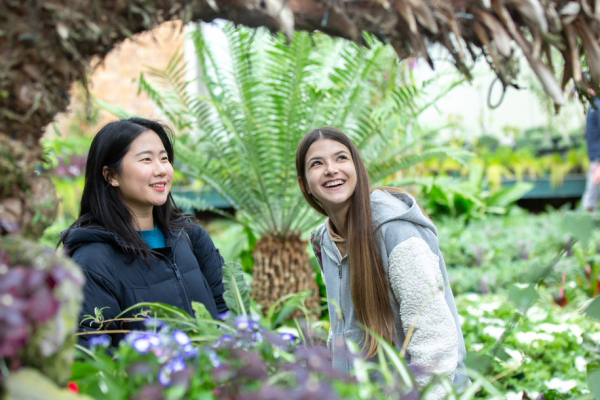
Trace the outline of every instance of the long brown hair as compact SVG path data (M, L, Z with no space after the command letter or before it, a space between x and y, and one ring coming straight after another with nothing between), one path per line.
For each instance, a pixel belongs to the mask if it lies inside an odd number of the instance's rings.
M375 236L372 226L369 183L367 171L357 149L346 135L332 127L325 126L321 128L310 131L299 143L296 154L296 168L302 193L309 204L320 213L327 216L326 212L316 198L307 191L308 186L306 178L305 162L307 153L311 145L319 139L332 139L342 144L349 149L356 170L357 180L355 191L351 197L348 212L345 223L345 230L347 234L347 243L350 279L350 287L353 304L359 322L381 337L392 343L395 331L394 317L388 294L389 283L378 248L375 241ZM368 357L374 356L377 352L377 342L375 338L369 331L365 331L365 342L362 347Z

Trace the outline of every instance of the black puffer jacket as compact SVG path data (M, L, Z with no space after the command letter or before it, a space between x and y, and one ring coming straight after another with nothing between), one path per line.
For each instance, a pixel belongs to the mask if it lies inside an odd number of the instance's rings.
M139 302L161 302L175 306L193 315L191 301L202 302L214 318L228 310L223 298L222 269L224 261L208 235L200 226L188 224L187 230L194 252L184 235L165 236L165 247L151 250L154 256L145 261L124 253L115 234L106 231L84 228L72 229L65 241L65 248L74 261L82 267L87 279L84 291L85 298L80 320L87 315L95 315L95 308L103 308L102 313L105 320L113 318L122 311ZM105 329L140 329L142 325L138 322L127 324L111 324ZM87 321L81 325L80 330L95 330L98 326ZM112 336L113 345L117 345L124 335L116 334ZM90 335L81 335L79 342L86 347Z

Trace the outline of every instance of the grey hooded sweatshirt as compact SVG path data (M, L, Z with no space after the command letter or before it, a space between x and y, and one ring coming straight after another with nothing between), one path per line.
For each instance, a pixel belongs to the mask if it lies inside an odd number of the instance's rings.
M445 264L439 249L436 227L422 212L415 200L408 194L376 190L370 193L373 227L380 254L390 282L389 300L395 316L396 330L394 344L400 352L410 327L415 326L406 350L405 358L408 365L421 372L414 377L419 387L426 385L435 374L447 376L458 391L462 391L469 381L464 371L465 345L453 295L448 280ZM315 253L320 261L327 292L330 320L330 336L328 342L332 353L333 367L348 374L351 368L345 341L350 340L363 347L365 335L358 323L351 298L347 255L342 256L327 231L328 220L315 230L311 239ZM429 392L428 399L444 398L446 394L442 386L438 384L435 390Z

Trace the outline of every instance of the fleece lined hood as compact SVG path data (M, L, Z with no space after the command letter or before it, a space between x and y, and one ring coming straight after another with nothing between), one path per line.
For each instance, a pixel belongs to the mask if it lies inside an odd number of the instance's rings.
M406 193L388 191L377 189L372 192L370 197L371 201L372 221L374 230L376 230L386 223L394 220L405 221L428 228L437 236L437 229L433 223L423 212L413 197Z

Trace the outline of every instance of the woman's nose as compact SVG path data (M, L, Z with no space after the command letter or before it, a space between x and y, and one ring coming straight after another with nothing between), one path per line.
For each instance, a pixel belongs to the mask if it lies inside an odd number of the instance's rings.
M154 174L157 176L161 176L165 175L167 171L166 170L165 165L159 162L157 166L154 169Z
M331 175L337 173L338 171L337 167L333 164L330 163L326 165L326 168L325 173L329 175Z

